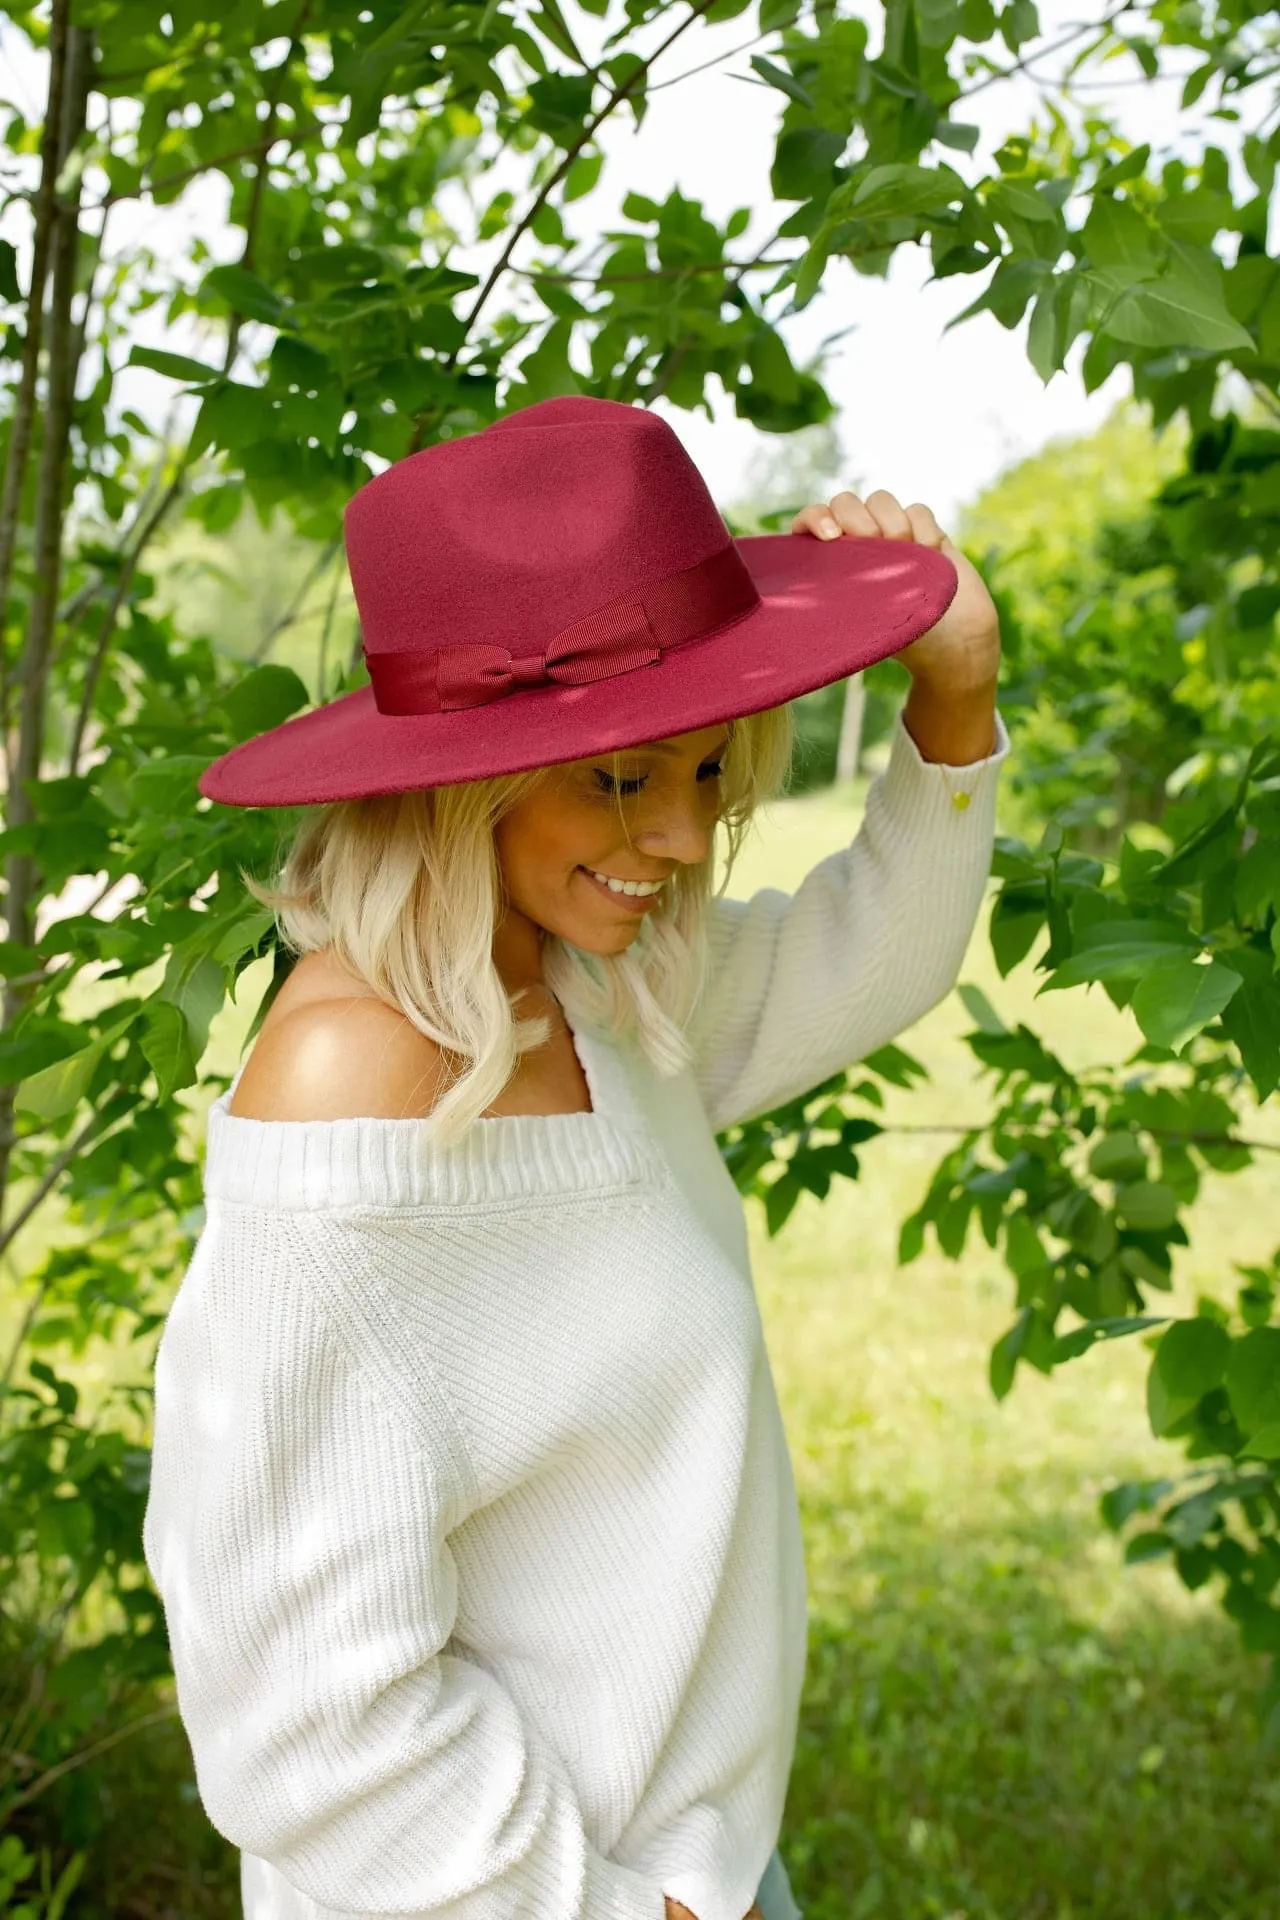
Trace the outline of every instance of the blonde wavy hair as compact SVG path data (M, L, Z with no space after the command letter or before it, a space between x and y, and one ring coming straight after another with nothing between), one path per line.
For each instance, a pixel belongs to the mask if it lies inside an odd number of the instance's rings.
M327 947L382 1000L396 1009L447 1054L467 1064L425 1120L432 1142L445 1147L458 1141L507 1086L522 1053L545 1042L552 1030L545 1014L521 1020L493 962L492 945L505 894L493 831L506 812L548 778L546 769L314 806L276 857L276 885L239 872L250 894L273 912L281 945L296 956ZM593 956L548 933L543 946L543 979L576 1025L598 1026L635 1043L661 1077L677 1074L688 1064L691 1050L684 1031L705 986L711 900L723 894L752 818L761 803L783 790L791 765L795 728L790 705L733 720L722 765L717 832L705 861L681 866L669 884L662 906L645 917L634 942L620 955ZM718 887L713 876L722 839L725 866ZM619 779L621 754L609 758Z

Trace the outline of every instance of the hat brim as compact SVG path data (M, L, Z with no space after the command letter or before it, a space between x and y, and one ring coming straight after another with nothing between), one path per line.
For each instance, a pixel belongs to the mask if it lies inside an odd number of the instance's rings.
M528 688L473 708L402 716L380 714L368 685L290 719L213 760L199 779L199 791L210 800L236 806L294 806L445 785L569 761L709 727L784 703L890 656L936 624L956 593L956 570L942 554L910 542L849 537L827 542L805 533L744 537L735 543L761 595L760 607L730 625L669 651L656 664L589 684Z

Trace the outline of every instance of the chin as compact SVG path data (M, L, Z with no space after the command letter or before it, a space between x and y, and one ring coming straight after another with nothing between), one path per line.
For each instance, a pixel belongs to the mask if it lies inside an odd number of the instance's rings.
M579 950L605 957L625 951L633 942L640 925L639 921L633 926L623 925L612 931L595 928L584 928L580 934L566 936Z

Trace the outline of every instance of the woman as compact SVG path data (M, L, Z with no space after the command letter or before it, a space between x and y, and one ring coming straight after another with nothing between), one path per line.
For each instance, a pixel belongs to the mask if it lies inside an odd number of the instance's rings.
M205 1223L159 1350L146 1557L165 1605L182 1714L209 1818L239 1849L249 1919L788 1920L797 1913L777 1849L806 1656L804 1564L795 1490L750 1275L743 1211L713 1133L795 1096L899 1033L953 987L990 871L996 783L1009 741L995 709L999 632L986 590L925 509L846 493L801 512L790 534L734 542L674 433L653 415L607 401L551 400L393 465L349 503L345 537L371 684L237 747L205 772L202 792L228 805L313 804L269 901L298 960L208 1126ZM895 652L914 683L854 844L815 866L793 898L768 889L743 902L712 892L716 827L733 855L756 805L782 783L790 748L789 700Z

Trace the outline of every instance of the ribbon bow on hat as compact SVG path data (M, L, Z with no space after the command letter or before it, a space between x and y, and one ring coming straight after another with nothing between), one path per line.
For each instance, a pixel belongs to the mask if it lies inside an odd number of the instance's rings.
M518 655L504 645L462 642L435 651L364 652L379 711L390 714L454 711L490 703L517 689L531 689L550 684L585 685L657 664L667 651L756 609L760 595L732 542L707 559L655 583L642 592L621 596L554 634L541 652Z

